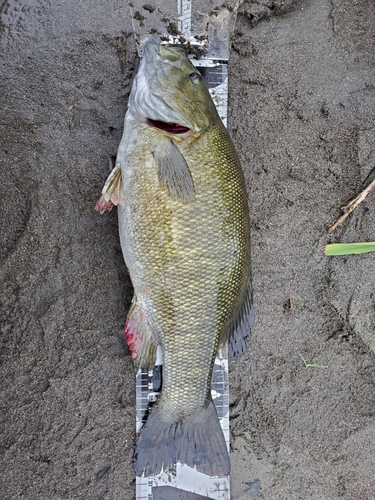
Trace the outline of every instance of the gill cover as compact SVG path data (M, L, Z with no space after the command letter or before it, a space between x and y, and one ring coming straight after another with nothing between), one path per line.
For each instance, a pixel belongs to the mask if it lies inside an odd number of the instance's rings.
M141 62L140 67L134 81L129 99L129 110L136 119L143 122L154 121L176 124L189 129L196 133L200 133L209 129L219 118L211 97L201 76L194 67L187 56L186 52L180 47L159 45L156 41L148 41L144 47L144 56Z

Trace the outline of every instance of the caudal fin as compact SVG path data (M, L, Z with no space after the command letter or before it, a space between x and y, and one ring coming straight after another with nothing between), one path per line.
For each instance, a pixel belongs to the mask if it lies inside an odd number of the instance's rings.
M230 469L230 463L226 444L213 402L209 401L208 407L200 409L195 415L179 421L172 421L170 415L161 408L156 407L150 414L145 425L141 430L140 437L135 450L135 460L134 467L137 476L146 476L155 475L173 466L178 462L185 464L207 475L219 477L229 475Z

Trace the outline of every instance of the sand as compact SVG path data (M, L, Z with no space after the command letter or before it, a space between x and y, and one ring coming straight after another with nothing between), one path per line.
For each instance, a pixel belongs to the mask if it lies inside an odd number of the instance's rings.
M335 500L373 500L375 496L375 254L330 258L323 255L325 243L375 240L375 192L334 232L328 232L344 205L375 178L375 3L370 0L266 0L242 4L232 41L230 67L229 129L241 158L249 193L256 314L256 330L248 353L230 364L232 500ZM0 56L1 62L0 99L1 281L2 373L1 500L135 499L132 464L135 404L134 370L123 335L124 321L132 294L118 239L116 210L100 216L93 209L119 145L130 87L137 65L130 15L125 1L1 0ZM299 354L309 363L327 367L305 367Z

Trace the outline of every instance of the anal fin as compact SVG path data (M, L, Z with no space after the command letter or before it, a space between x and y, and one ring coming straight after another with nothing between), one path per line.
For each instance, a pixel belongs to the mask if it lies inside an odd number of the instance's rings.
M151 370L155 365L157 345L149 329L146 320L135 300L130 309L126 320L125 331L125 335L131 354L132 359L139 368L145 371Z
M121 169L119 164L117 164L112 170L106 181L102 191L102 195L96 204L95 209L102 214L106 211L111 211L113 205L117 205L122 203L122 184Z

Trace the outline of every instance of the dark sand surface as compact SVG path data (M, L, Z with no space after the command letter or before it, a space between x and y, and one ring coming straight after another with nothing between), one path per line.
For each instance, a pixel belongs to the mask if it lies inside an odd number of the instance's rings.
M262 0L243 4L233 39L230 66L229 128L241 158L247 181L251 211L256 319L256 332L248 354L231 363L230 386L231 394L232 500L317 499L373 500L375 496L375 254L327 259L322 252L326 242L375 240L375 192L333 234L328 231L344 205L375 177L375 2L371 0ZM132 459L134 436L135 389L133 368L123 336L123 326L132 291L122 258L117 231L116 211L100 216L93 210L120 140L127 100L137 62L128 7L124 0L1 0L1 78L0 82L1 298L1 500L30 499L134 500L135 492ZM309 362L327 365L327 369L305 367L298 352Z

